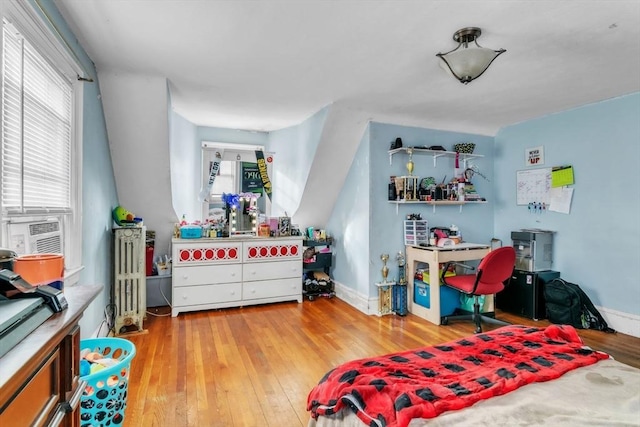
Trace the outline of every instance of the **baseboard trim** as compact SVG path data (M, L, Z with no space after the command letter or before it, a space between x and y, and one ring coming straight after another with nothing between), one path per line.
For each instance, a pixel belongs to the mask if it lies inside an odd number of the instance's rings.
M342 284L340 282L334 281L334 291L336 292L336 296L350 305L362 312L368 315L377 314L377 298L373 302L365 296L359 293L353 289Z
M604 307L596 307L604 317L610 327L614 329L618 332L640 338L640 316L634 314L622 312Z
M617 332L635 337L640 338L640 316L633 314L602 307L596 307L601 313L610 327L616 330ZM337 297L344 301L365 314L380 316L378 309L378 298L368 298L349 287L345 286L339 282L334 281L334 288Z
M379 297L370 298L357 292L353 289L343 285L340 282L334 281L334 288L337 297L346 302L350 305L362 312L368 315L382 316L381 315L378 308Z

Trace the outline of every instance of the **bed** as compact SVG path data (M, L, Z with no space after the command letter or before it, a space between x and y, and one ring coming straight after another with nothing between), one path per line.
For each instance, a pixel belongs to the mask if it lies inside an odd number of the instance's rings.
M615 361L606 354L585 347L573 326L551 325L545 328L511 325L491 331L452 341L444 344L347 362L329 371L309 393L307 407L311 414L308 427L423 427L462 425L538 426L640 426L640 370Z

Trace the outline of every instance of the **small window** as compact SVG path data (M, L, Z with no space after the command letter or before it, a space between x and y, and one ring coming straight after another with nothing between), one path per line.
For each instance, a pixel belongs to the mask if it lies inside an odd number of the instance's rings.
M221 161L218 172L211 190L211 196L215 199L220 199L223 193L239 193L238 187L237 172L237 162L233 161ZM209 160L209 172L213 166L213 161Z

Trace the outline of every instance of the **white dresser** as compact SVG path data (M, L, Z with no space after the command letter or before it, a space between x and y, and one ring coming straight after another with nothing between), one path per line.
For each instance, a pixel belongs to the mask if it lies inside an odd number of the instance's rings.
M213 239L172 239L173 270L172 275L172 317L177 316L181 312L242 306L294 300L302 303L302 237L260 238L233 237Z

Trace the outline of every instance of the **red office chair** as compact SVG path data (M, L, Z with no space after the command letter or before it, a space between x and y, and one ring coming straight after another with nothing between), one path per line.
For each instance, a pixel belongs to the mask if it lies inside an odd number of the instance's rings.
M488 253L481 261L477 268L477 274L444 276L452 263L475 271L475 268L467 265L451 262L446 264L441 277L441 283L467 295L474 296L474 314L456 315L443 317L441 322L444 326L451 320L473 320L476 326L475 333L482 332L481 322L503 325L508 325L508 323L480 313L479 296L495 294L503 290L507 281L511 278L515 265L516 254L513 247L500 247Z

